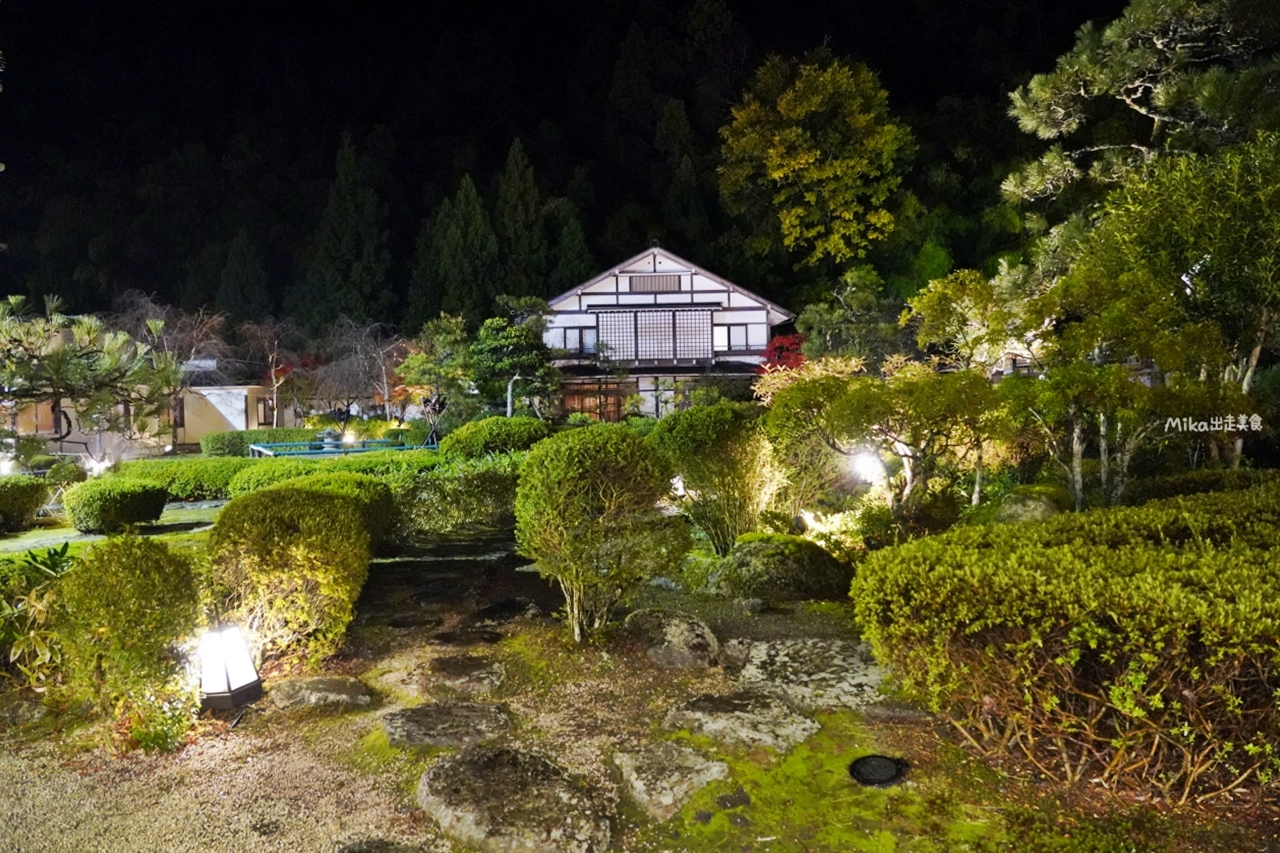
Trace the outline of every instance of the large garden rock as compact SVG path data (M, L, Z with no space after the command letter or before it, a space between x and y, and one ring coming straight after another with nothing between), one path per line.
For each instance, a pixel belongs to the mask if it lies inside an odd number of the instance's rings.
M645 644L647 658L660 668L672 669L708 668L718 664L719 644L709 625L691 616L653 609L637 610L628 615L624 623L624 630Z
M637 753L615 753L614 760L621 773L624 787L634 801L653 819L664 822L674 816L694 793L713 780L728 778L728 766L722 762L710 761L691 749L670 742L660 742L643 747Z
M503 709L495 705L466 702L440 702L389 713L383 722L390 744L401 747L462 747L498 737L509 730L510 718Z
M714 573L712 592L737 598L754 598L778 600L842 599L847 598L853 575L852 567L837 560L815 543L801 537L772 534L748 534L739 539Z
M725 695L702 695L673 708L664 719L664 726L669 730L685 729L725 742L755 746L764 745L783 753L821 729L818 723L795 712L784 701L769 693L755 690L747 690Z
M477 693L488 692L499 686L505 677L505 669L502 664L482 657L464 654L433 659L428 665L430 682L444 686L464 693Z
M275 706L282 709L307 706L327 706L344 708L368 705L372 701L367 687L357 679L344 676L324 676L286 679L269 684L268 696Z
M879 688L884 678L884 671L875 661L867 644L839 640L810 638L752 642L748 648L746 660L736 679L742 688L761 690L783 696L794 706L807 709L842 707L860 709L881 699Z
M37 697L24 691L11 691L4 693L0 693L0 721L12 726L20 726L35 722L47 716L47 710Z
M1016 487L1000 499L1000 503L992 517L995 522L1010 523L1043 520L1060 513L1070 506L1070 497L1062 487L1031 486Z
M422 775L417 792L417 802L451 836L486 853L599 853L608 847L610 836L609 812L601 797L582 782L539 755L504 747L477 745L437 762Z
M535 619L542 616L542 611L534 601L520 597L511 597L494 602L483 607L462 620L462 624L467 627L493 627L506 624L519 619Z

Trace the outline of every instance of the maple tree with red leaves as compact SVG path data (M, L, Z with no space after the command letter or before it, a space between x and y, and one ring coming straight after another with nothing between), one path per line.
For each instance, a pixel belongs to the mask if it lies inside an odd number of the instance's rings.
M804 364L806 359L801 350L805 340L805 335L797 333L788 335L781 335L773 337L765 348L762 362L757 371L762 373L769 369L787 368L792 369L797 368Z

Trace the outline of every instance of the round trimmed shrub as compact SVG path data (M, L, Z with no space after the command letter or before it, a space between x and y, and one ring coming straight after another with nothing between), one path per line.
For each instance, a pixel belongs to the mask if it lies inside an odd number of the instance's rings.
M389 477L405 475L413 475L439 466L444 460L437 452L430 450L388 450L386 451L371 451L323 460L320 465L321 469L326 472L360 473L381 477Z
M196 629L200 614L200 593L192 561L155 540L125 534L96 545L59 580L56 625L61 644L66 682L77 697L90 699L100 711L128 720L132 745L164 749L175 748L195 717L196 698L192 690L183 686L181 657L176 651L177 644Z
M1139 479L1129 482L1125 490L1123 502L1127 505L1136 506L1157 499L1224 491L1237 491L1276 481L1280 476L1280 471L1265 469L1203 469L1174 475Z
M720 564L713 588L717 593L739 597L754 597L779 600L840 599L847 595L854 572L852 566L838 560L814 542L799 536L749 533L740 537Z
M226 499L230 497L229 484L233 477L241 471L258 464L262 460L246 458L212 458L191 457L181 458L137 460L122 462L117 466L116 475L149 482L164 486L173 500L190 501Z
M690 544L687 523L677 517L664 516L656 504L669 488L670 470L661 455L634 432L618 425L597 425L564 431L534 447L525 461L516 497L516 536L519 553L536 561L541 574L558 582L566 598L565 616L576 642L603 628L617 604L650 577L667 574L682 562Z
M535 418L519 417L514 418L492 417L486 419L465 424L451 432L440 441L440 452L445 457L473 459L488 455L527 450L551 434L551 426L546 422Z
M316 472L320 469L321 461L316 459L282 457L263 459L235 474L228 483L228 493L230 498L236 498L266 487L307 474Z
M297 477L269 487L268 490L290 490L297 489L318 491L349 496L359 501L362 507L362 517L370 538L371 547L376 551L387 535L394 511L391 487L377 478L366 474L339 472L321 472Z
M38 478L26 475L0 476L0 532L10 532L22 530L31 526L39 509L46 499L48 490L45 482Z
M163 512L168 496L166 489L153 483L121 477L104 477L81 483L69 489L64 496L64 510L77 531L114 533L123 530L126 526L157 521Z
M518 473L526 456L522 452L487 456L476 459L457 460L413 474L393 477L389 480L396 498L397 512L403 512L403 524L410 532L424 534L449 533L468 528L509 525L514 517Z
M296 486L259 490L233 499L222 511L211 534L210 547L213 570L213 593L222 611L250 630L260 651L266 654L297 653L314 662L334 653L340 646L367 575L371 539L364 520L364 503L350 495Z

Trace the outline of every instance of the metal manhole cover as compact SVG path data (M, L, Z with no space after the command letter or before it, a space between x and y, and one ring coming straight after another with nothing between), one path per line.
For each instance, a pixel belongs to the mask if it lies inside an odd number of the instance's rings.
M848 768L851 777L861 785L876 787L885 787L899 783L905 775L910 765L902 759L878 755L868 755L853 761Z

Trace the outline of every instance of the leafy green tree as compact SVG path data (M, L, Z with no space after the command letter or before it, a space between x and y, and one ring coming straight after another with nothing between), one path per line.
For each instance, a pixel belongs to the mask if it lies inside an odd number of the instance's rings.
M972 371L938 372L925 364L893 360L883 368L884 377L827 375L792 383L773 394L769 416L771 432L800 436L815 435L837 453L850 457L870 450L896 461L896 469L887 475L891 507L901 530L907 531L916 519L945 459L953 460L981 437L974 434L984 425L982 415L997 405L989 380Z
M1054 71L1036 76L1012 94L1011 114L1025 132L1056 142L1040 159L1012 175L1004 185L1010 195L1025 199L1054 197L1084 178L1110 184L1163 153L1220 150L1243 141L1259 129L1280 129L1280 7L1273 3L1242 0L1132 0L1120 18L1100 29L1088 24L1079 31L1075 46L1058 60Z
M886 95L874 74L863 65L842 62L823 49L799 61L770 57L756 74L741 102L732 109L733 120L722 129L721 195L729 213L769 225L767 230L755 234L748 247L763 255L778 241L789 251L801 253L801 264L814 265L824 261L840 264L864 256L872 242L889 234L894 221L885 204L900 184L902 165L912 145L910 130L890 117Z
M522 322L506 317L491 317L482 324L471 346L471 364L476 385L487 399L493 399L505 392L507 418L514 414L515 389L519 384L522 397L531 402L538 412L538 400L553 396L557 390L559 375L552 362L554 355L544 342L540 320Z
M267 277L258 254L245 229L241 229L231 243L226 262L222 270L215 303L218 311L236 320L253 320L265 318L271 311L271 296L268 289Z
M447 416L441 425L444 432L451 426L470 421L482 409L482 400L474 391L471 343L464 320L459 316L442 314L437 318L426 323L411 345L411 350L395 370L418 397L440 397L448 401Z
M870 265L858 265L848 270L840 277L839 284L821 298L806 305L796 319L796 327L804 337L803 352L806 357L814 359L832 356L855 357L876 365L889 355L910 351L910 337L900 330L898 320L902 303L882 294L882 279Z
M303 280L290 292L290 308L295 318L314 331L341 315L360 321L380 318L394 301L387 280L390 258L385 227L386 212L375 190L365 182L358 153L349 135L344 135L336 160L336 176L330 186L328 203L312 245Z
M669 490L670 472L660 454L634 432L619 425L601 424L558 433L534 446L522 467L516 501L516 536L519 553L536 561L540 574L557 582L566 596L565 619L578 643L604 627L615 607L649 578L677 569L689 547L689 534L684 520L663 515L656 504Z
M724 557L740 535L757 530L761 516L782 484L782 472L773 459L772 449L763 429L761 409L755 405L720 402L715 405L694 407L672 413L659 420L646 438L670 459L675 472L682 480L682 490L676 492L677 504L697 527L705 534L716 553Z
M502 291L513 296L546 296L548 249L546 242L541 199L533 169L518 138L510 146L505 166L498 179L494 226L502 272Z

